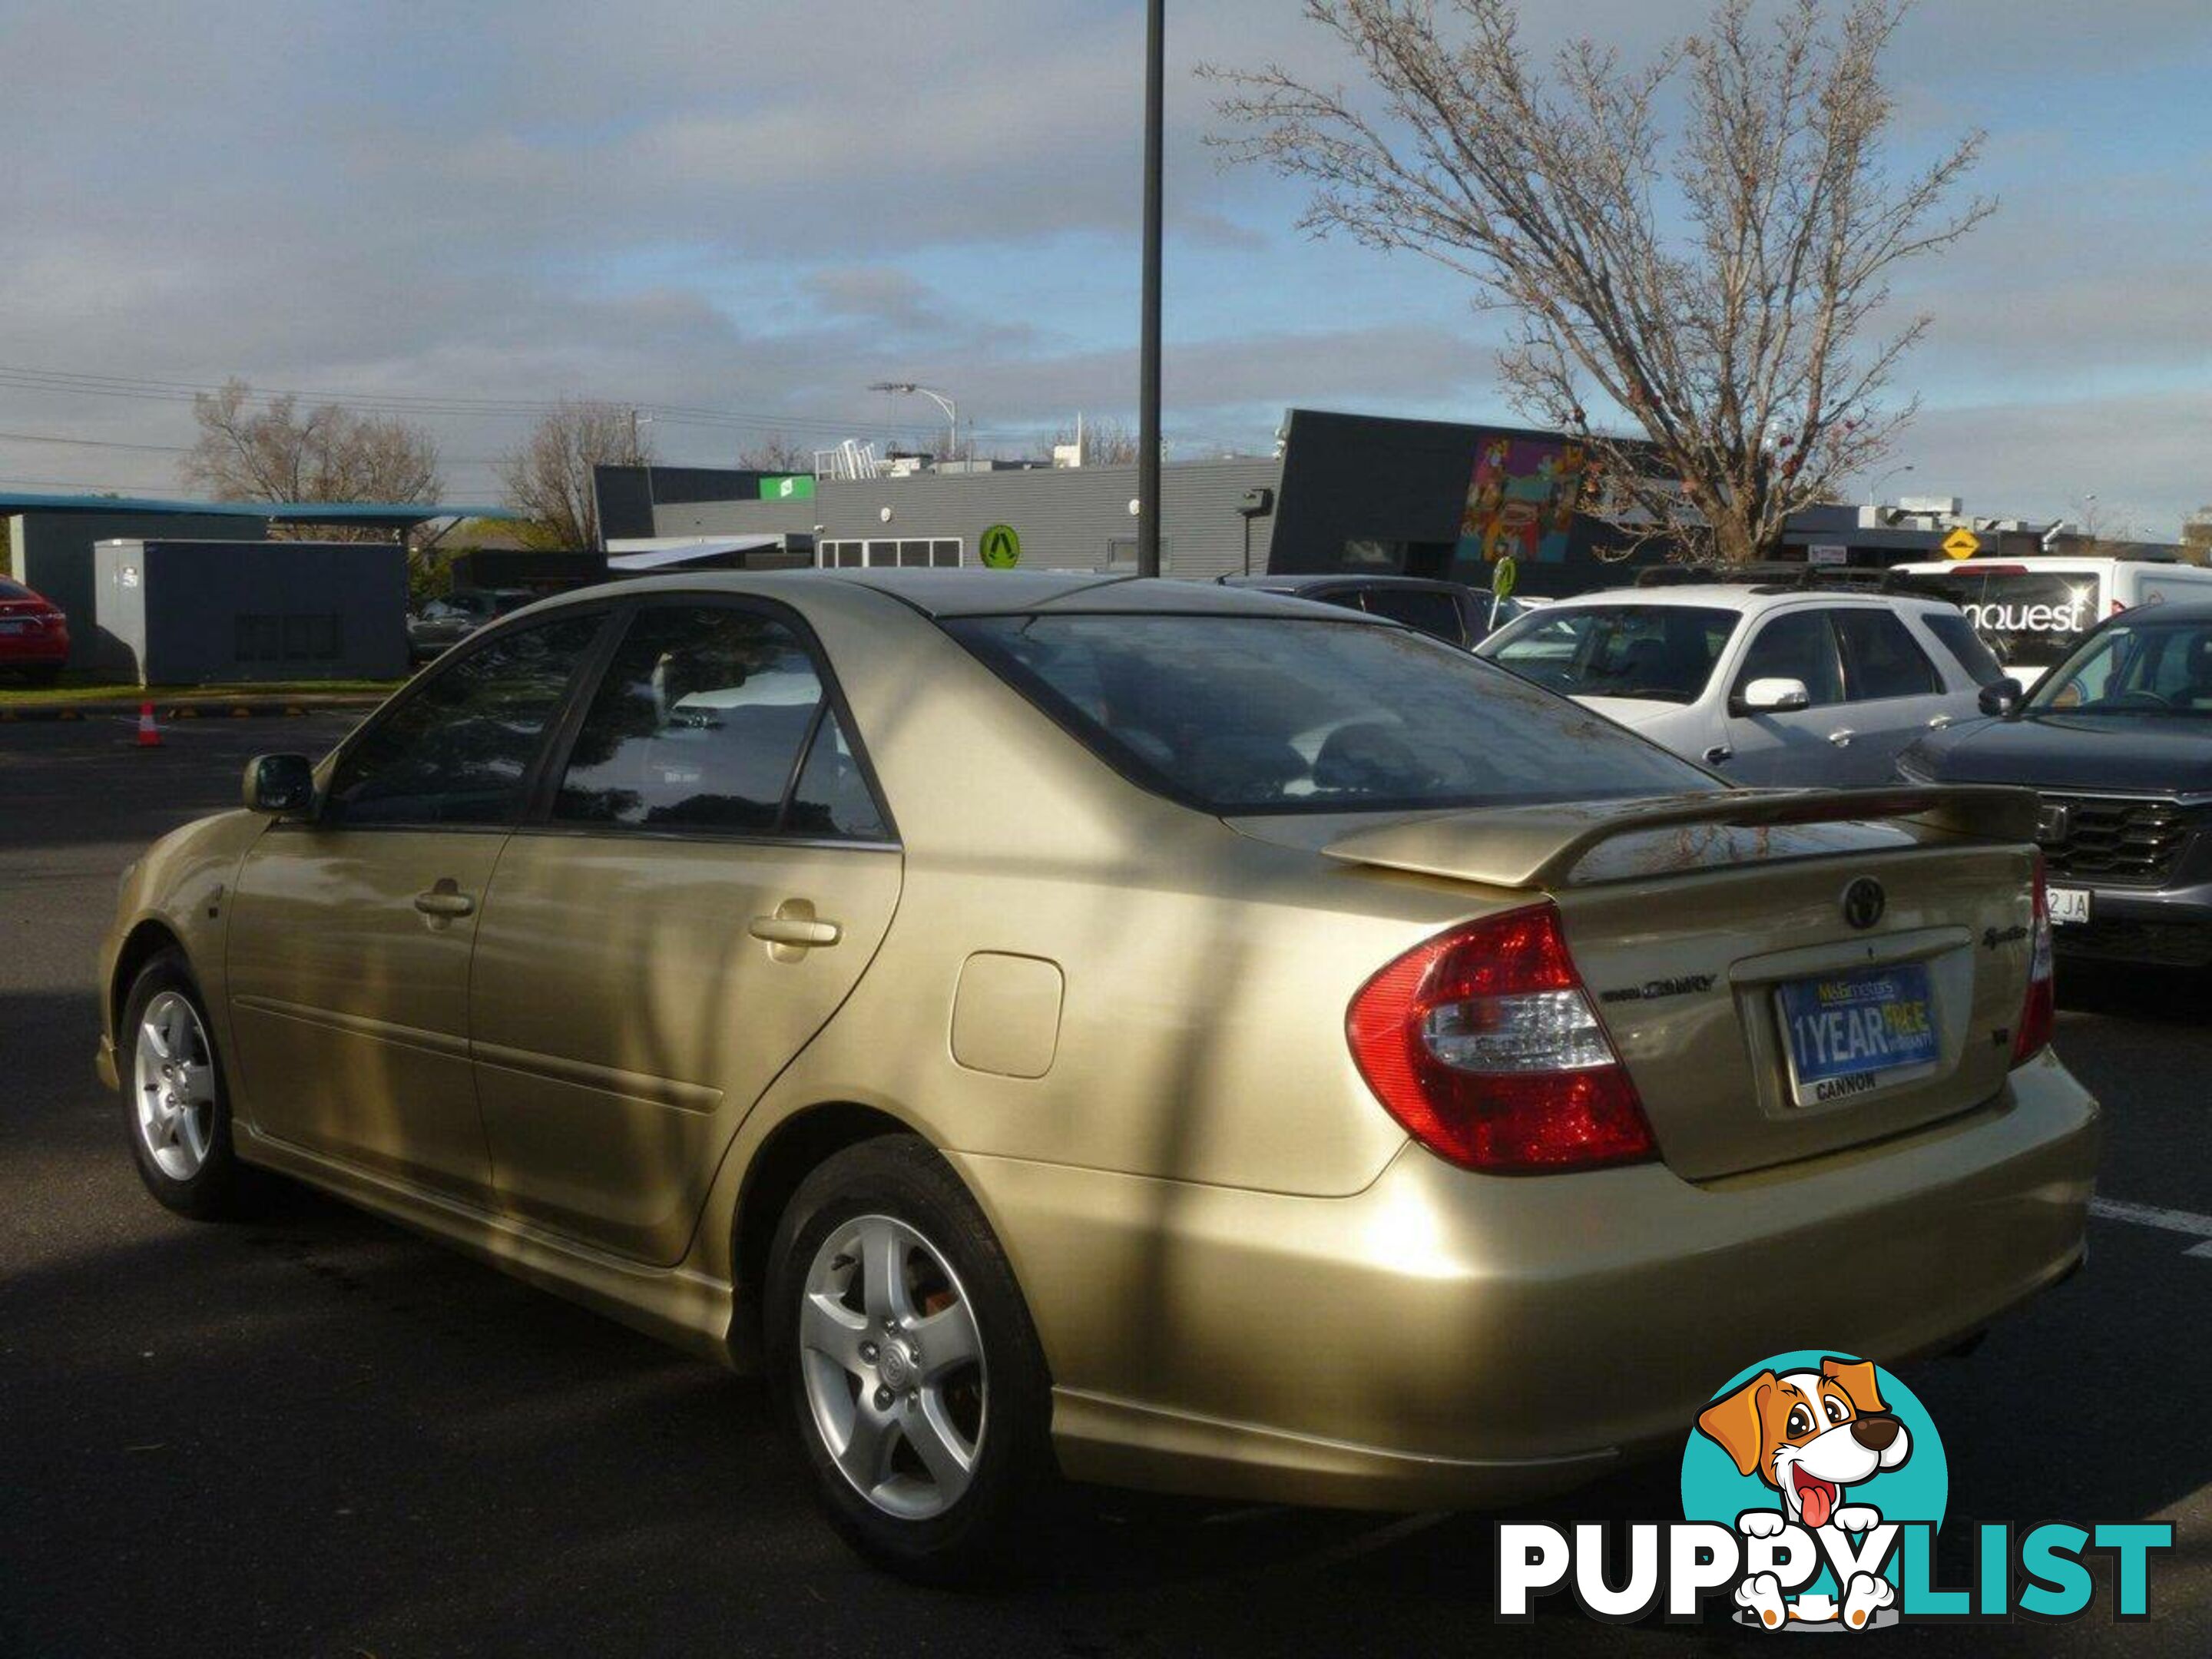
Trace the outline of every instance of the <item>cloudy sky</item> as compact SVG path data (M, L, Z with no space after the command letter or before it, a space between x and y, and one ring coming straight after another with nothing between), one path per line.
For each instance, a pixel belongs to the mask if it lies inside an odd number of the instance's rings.
M441 441L453 498L492 498L491 460L520 440L534 404L573 394L647 406L663 459L724 465L756 439L928 438L934 413L864 388L892 378L951 390L981 446L1017 451L1081 410L1127 419L1133 412L1141 6L1132 0L968 0L964 4L683 0L1 0L0 483L173 490L191 389L237 374L264 387L404 401ZM2164 537L2212 488L2212 11L2203 0L1923 0L1893 57L1908 149L1978 124L1990 134L1978 187L2001 198L2000 216L1911 284L1935 328L1902 379L1924 402L1885 493L1959 494L1974 512L2097 514ZM1264 448L1287 404L1478 419L1509 416L1493 380L1496 326L1449 272L1297 234L1296 189L1249 171L1222 171L1201 141L1213 118L1194 63L1280 61L1331 73L1328 42L1287 0L1170 0L1166 404L1176 456ZM1698 21L1695 0L1546 0L1528 27L1540 43L1589 33L1635 54Z

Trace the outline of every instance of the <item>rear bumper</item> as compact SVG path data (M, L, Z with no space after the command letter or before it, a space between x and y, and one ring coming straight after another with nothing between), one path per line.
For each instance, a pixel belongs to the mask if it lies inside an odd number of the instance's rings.
M1048 1165L954 1154L1012 1255L1057 1382L1054 1434L1063 1467L1073 1477L1216 1495L1386 1509L1476 1506L1521 1500L1585 1482L1631 1451L1680 1441L1716 1387L1742 1366L1782 1351L1817 1346L1889 1361L1947 1346L2071 1270L2079 1262L2097 1150L2096 1103L2048 1055L2014 1073L2000 1097L1956 1121L1895 1139L1753 1175L1692 1185L1656 1165L1534 1180L1473 1176L1409 1146L1364 1194L1330 1200L1169 1183Z

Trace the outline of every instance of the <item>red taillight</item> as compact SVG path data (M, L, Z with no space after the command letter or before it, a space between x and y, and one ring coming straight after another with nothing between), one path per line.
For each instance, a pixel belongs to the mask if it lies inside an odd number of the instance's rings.
M2033 1057L2051 1043L2055 1024L2054 950L2044 860L2039 851L2034 860L2031 929L2031 962L2029 982L2014 1043L2013 1062L2015 1066Z
M1422 1145L1455 1164L1492 1173L1541 1173L1650 1159L1656 1151L1639 1098L1571 961L1556 908L1546 902L1477 921L1427 940L1384 968L1356 994L1346 1016L1347 1036L1356 1064L1382 1104Z

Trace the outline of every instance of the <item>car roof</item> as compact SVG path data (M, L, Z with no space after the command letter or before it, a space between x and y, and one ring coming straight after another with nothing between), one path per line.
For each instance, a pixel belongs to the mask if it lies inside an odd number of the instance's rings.
M1322 587L1354 586L1395 587L1425 590L1468 591L1466 585L1445 579L1413 576L1394 573L1295 573L1233 575L1218 578L1219 585L1254 588L1285 593Z
M1796 587L1778 589L1735 583L1709 583L1599 589L1555 599L1547 609L1598 604L1663 606L1682 605L1751 613L1808 605L1888 607L1897 604L1956 612L1955 602L1927 595L1840 587Z
M933 618L1051 612L1103 614L1139 612L1268 617L1310 616L1358 625L1396 627L1395 622L1254 588L1188 580L1148 579L1098 572L864 568L860 569L699 572L641 578L580 591L600 597L623 592L715 592L791 596L858 588L878 592Z

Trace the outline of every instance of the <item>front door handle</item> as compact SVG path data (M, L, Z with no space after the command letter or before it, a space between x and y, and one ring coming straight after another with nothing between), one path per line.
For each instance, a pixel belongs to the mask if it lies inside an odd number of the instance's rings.
M1827 740L1832 744L1839 748L1849 746L1856 734L1849 728L1839 728L1828 734Z
M1928 721L1929 727L1932 729L1943 729L1954 722L1954 717L1946 714L1936 715Z
M441 920L448 920L468 916L475 908L473 897L459 891L456 882L451 878L438 880L430 890L415 895L413 907L424 915Z
M781 903L773 915L755 916L748 926L750 935L769 945L771 956L780 961L796 961L806 950L836 945L842 936L839 923L817 918L811 901L794 898Z
M1707 765L1717 766L1723 764L1734 758L1733 748L1725 744L1713 745L1704 751L1703 760Z

